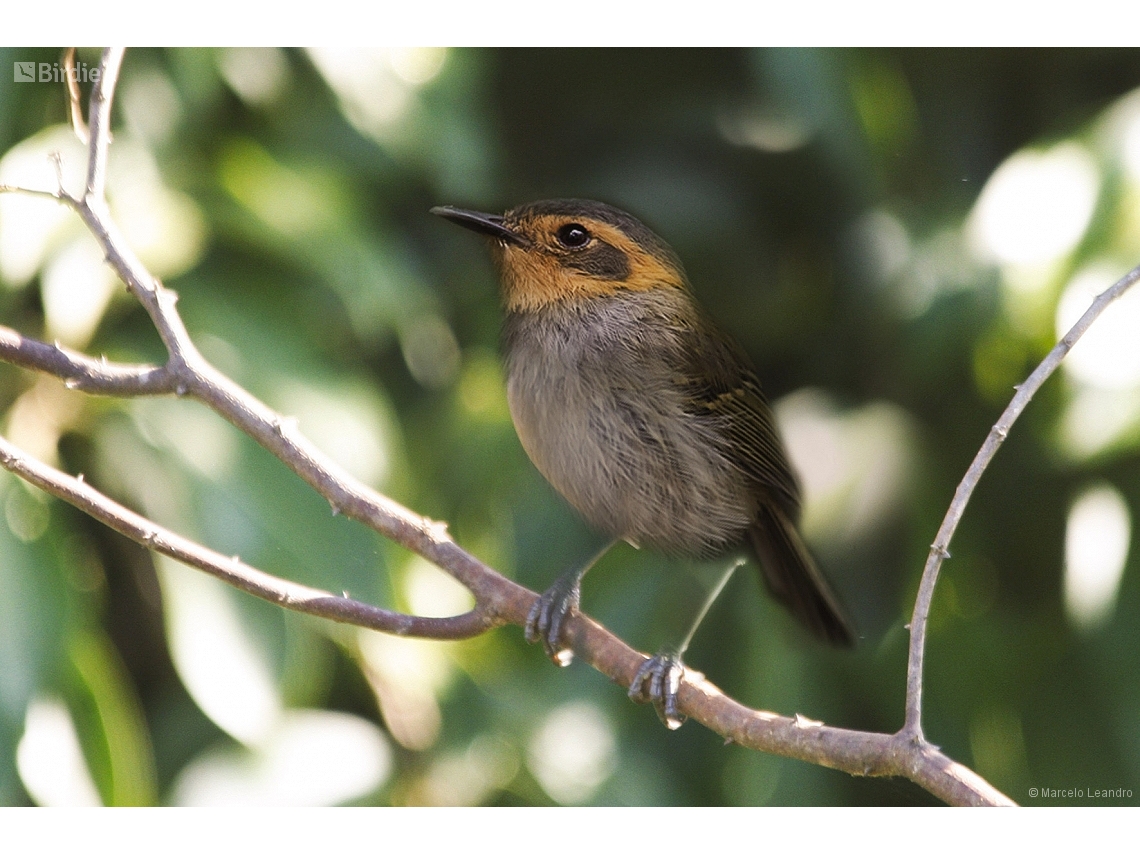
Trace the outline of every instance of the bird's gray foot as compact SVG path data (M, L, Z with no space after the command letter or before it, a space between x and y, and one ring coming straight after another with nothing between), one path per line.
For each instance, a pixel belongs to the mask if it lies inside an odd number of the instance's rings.
M567 617L578 612L580 601L580 583L583 573L575 571L559 577L551 587L538 598L529 613L525 627L525 638L529 644L540 640L548 657L558 665L564 667L570 664L573 658L573 651L561 638L563 626Z
M679 728L684 723L684 717L679 713L677 699L680 683L685 671L680 654L670 651L663 651L647 660L642 664L629 688L629 697L638 702L649 702L653 704L662 722L671 730Z

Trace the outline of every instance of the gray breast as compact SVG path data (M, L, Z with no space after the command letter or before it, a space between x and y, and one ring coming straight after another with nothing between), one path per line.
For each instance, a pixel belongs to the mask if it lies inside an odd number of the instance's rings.
M744 477L725 454L722 433L713 419L688 412L678 372L685 370L679 333L695 312L685 292L670 289L650 294L624 292L593 301L588 314L577 307L554 305L535 312L509 314L504 330L510 409L520 440L535 466L592 526L615 537L668 552L703 556L715 554L740 543L757 510Z

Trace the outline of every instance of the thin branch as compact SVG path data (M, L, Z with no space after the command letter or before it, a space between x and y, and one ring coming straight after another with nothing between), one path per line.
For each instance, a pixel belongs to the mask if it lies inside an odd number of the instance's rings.
M941 565L950 556L949 545L976 485L1017 419L1034 395L1104 309L1140 279L1139 265L1096 298L1078 321L1051 350L1025 382L1018 386L1014 396L990 432L959 485L933 543L923 573L911 622L904 732L921 738L923 666L927 624L934 591Z
M501 623L483 606L462 615L444 618L418 617L388 610L275 577L244 563L236 556L225 556L174 533L115 502L80 478L72 477L29 457L0 435L0 465L32 484L65 501L144 547L202 570L243 591L288 609L393 634L438 639L462 639L478 635Z
M90 151L86 187L87 201L96 200L103 203L105 193L106 171L111 136L110 123L112 102L125 48L106 48L103 53L100 64L100 74L93 88L89 113L89 138Z
M687 668L677 697L681 713L725 738L727 743L832 768L855 776L907 778L948 804L962 806L1015 806L1014 802L973 771L947 757L937 747L901 731L895 734L858 731L828 726L799 715L788 717L749 708L729 697L697 671ZM585 615L575 615L568 623L564 635L583 660L621 686L628 687L646 658ZM518 616L511 614L511 623L518 623Z
M64 64L69 105L69 122L75 134L84 145L89 144L90 137L89 132L84 120L81 104L81 95L78 83L78 77L75 64L76 50L73 46L65 50L64 59Z
M176 393L176 378L167 367L115 364L103 359L97 360L58 344L50 344L26 337L14 330L0 325L0 360L55 376L63 380L66 387L91 394L110 395L123 397Z
M47 198L60 203L73 207L71 198L60 189L56 191L50 191L4 184L0 184L0 193L13 193Z

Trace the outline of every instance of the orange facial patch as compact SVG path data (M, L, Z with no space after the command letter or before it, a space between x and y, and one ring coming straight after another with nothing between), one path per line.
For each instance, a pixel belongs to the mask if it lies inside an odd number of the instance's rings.
M676 264L649 248L643 247L615 225L587 217L569 218L565 216L542 215L505 221L505 225L531 242L527 247L495 243L494 254L500 269L506 309L513 311L533 310L562 300L605 296L621 290L642 291L660 287L687 287L683 272ZM557 236L560 228L573 223L583 226L591 235L590 241L581 247L569 248L561 244Z

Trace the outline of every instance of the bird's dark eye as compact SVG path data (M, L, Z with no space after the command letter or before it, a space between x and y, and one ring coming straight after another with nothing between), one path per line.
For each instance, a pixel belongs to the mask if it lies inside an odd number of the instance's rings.
M560 227L556 233L557 238L561 244L569 248L579 248L585 245L590 239L590 233L585 227L577 223L571 223Z

